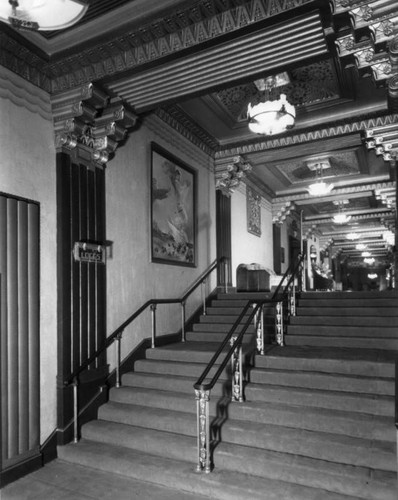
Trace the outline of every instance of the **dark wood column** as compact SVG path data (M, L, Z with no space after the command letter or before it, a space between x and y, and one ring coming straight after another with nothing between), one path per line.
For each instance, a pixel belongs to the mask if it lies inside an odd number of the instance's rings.
M216 234L217 258L225 257L227 260L227 266L221 266L219 269L217 279L217 285L222 287L226 283L228 286L232 286L231 256L232 256L231 243L231 199L218 190L216 192Z
M52 97L52 105L56 135L57 211L58 334L58 443L63 444L71 440L73 435L73 386L65 384L94 353L104 345L108 333L106 329L106 264L89 257L96 251L104 253L106 245L105 194L105 171L108 160L112 158L119 142L125 139L128 129L136 123L137 116L126 108L120 99L112 100L100 89L89 84ZM107 353L103 352L78 376L78 410L85 409L79 417L79 424L95 416L96 408L102 397L99 390L108 374ZM81 260L79 247L86 257ZM79 251L79 257L74 253L75 248Z

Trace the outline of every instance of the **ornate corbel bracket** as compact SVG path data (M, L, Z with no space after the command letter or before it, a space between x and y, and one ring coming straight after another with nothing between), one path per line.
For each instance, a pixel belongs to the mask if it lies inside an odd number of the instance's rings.
M216 190L221 190L226 196L230 196L239 186L247 174L253 168L242 156L238 155L237 156L229 157L216 160L215 167Z
M80 160L93 166L104 166L114 154L118 144L126 138L128 130L137 124L137 115L131 110L126 107L120 99L111 100L107 94L90 83L77 89L73 89L52 97L52 106L55 135L55 144L57 151L65 151L77 155Z

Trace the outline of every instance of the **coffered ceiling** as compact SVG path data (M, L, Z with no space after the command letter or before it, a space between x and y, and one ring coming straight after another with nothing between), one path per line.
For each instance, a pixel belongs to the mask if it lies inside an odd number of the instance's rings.
M48 32L15 31L7 25L0 24L0 63L54 95L93 82L114 98L122 98L143 120L148 113L155 113L215 158L218 173L238 156L253 166L247 181L272 202L274 223L283 223L288 213L297 212L303 218L305 234L317 234L324 248L336 255L359 256L354 244L346 239L346 233L356 232L373 245L376 255L385 258L390 247L384 243L383 234L387 228L395 229L395 161L398 144L398 54L398 3L394 0L189 0L92 0L87 13L77 25L62 31ZM285 134L269 137L255 135L247 129L246 107L265 99L253 81L282 71L288 72L290 83L272 91L271 99L283 91L296 109L296 126ZM316 176L308 165L320 160L329 166L323 173L325 181L334 183L334 188L329 196L317 199L309 195L306 189ZM347 225L334 224L331 217L339 211L339 203L352 218ZM367 138L373 129L381 142L373 145ZM392 146L383 150L379 144L388 144Z

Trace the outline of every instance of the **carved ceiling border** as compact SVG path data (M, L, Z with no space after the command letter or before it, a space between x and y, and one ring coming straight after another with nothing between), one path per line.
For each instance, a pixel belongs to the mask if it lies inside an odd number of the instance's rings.
M213 40L222 36L301 7L314 3L314 0L292 0L288 2L277 0L253 0L241 2L235 2L219 0L202 0L194 5L188 5L140 27L89 48L78 46L66 56L54 56L47 61L38 57L33 51L22 45L14 38L5 32L1 34L0 45L0 61L2 65L19 74L41 88L53 92L59 92L123 72L130 69L139 67ZM239 3L230 7L231 4Z
M294 145L336 137L363 131L368 128L373 128L395 123L398 121L398 114L393 114L365 119L348 123L337 124L329 127L316 130L300 132L267 139L260 139L255 142L241 144L227 145L216 152L215 157L216 159L230 156L263 152L272 149L276 149Z

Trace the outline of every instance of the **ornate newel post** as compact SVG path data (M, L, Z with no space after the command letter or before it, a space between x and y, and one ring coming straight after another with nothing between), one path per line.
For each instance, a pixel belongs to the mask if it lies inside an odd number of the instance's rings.
M211 473L210 450L210 432L209 411L210 391L201 389L199 390L195 390L195 395L197 403L197 443L198 455L197 472Z

